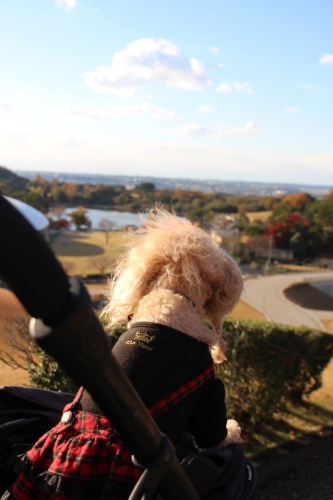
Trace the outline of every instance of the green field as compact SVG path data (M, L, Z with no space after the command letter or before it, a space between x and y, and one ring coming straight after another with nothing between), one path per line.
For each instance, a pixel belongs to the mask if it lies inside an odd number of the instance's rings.
M97 274L101 272L105 272L113 267L119 255L124 249L124 245L128 237L127 233L116 231L109 232L109 240L107 245L105 234L101 231L82 232L76 231L67 231L57 235L53 240L51 244L52 249L63 266L69 275L76 275L84 277L90 274Z

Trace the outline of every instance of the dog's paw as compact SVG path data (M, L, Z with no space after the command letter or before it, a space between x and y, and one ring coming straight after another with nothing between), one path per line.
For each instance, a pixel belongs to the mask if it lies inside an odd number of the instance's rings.
M236 420L230 419L229 419L226 426L227 428L227 435L223 442L221 443L221 447L225 447L229 445L230 444L236 444L240 442L241 438L241 429L239 425Z

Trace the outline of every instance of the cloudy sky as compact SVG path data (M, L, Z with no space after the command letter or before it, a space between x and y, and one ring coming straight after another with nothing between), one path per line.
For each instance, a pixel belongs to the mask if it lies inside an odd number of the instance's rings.
M14 170L100 173L229 180L296 182L327 185L333 185L333 0L173 0L0 0L0 164Z

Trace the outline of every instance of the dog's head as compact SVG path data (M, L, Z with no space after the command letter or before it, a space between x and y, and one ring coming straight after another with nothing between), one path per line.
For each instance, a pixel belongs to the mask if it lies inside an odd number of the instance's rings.
M111 321L112 326L126 322L128 317L134 313L142 297L154 290L163 288L180 293L189 298L194 303L201 318L210 320L217 335L220 335L223 317L230 312L240 298L243 286L242 276L239 267L227 252L217 247L206 232L195 226L189 221L172 214L158 207L150 212L142 227L132 238L127 252L122 256L114 278L111 284L110 299L106 312Z

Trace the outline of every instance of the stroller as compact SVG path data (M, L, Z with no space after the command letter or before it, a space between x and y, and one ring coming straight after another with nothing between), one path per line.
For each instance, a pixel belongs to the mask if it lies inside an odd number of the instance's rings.
M0 249L0 273L33 318L30 325L30 333L40 347L57 360L76 384L84 386L114 426L118 433L133 453L133 459L144 471L130 496L130 500L179 500L251 500L254 496L256 473L251 463L245 456L240 445L231 445L221 450L198 453L194 447L190 436L185 433L176 450L165 435L161 432L123 371L112 355L110 342L94 313L88 293L80 280L67 277L46 243L30 225L4 198L0 196L0 226L2 237ZM1 492L15 480L14 466L19 454L25 452L47 430L60 420L63 406L72 400L74 396L36 389L7 387L0 390L0 484ZM34 282L34 294L29 288ZM22 249L22 239L26 243Z

